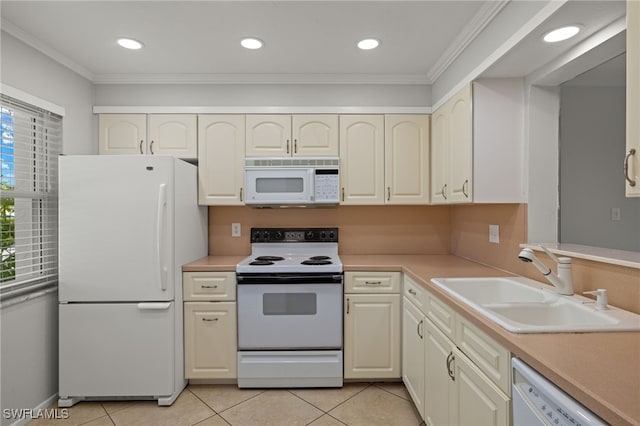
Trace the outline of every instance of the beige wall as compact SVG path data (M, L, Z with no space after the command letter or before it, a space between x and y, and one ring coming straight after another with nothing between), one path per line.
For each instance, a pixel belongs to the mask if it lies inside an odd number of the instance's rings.
M544 282L543 278L535 268L518 260L519 245L527 240L527 206L523 204L489 204L483 205L429 206L342 206L335 208L301 209L257 209L246 207L209 207L209 255L248 255L250 251L249 233L251 227L291 227L328 226L340 228L339 250L341 254L446 254L450 253L520 275ZM573 260L574 287L577 293L598 288L607 288L611 304L640 314L640 270L577 259ZM500 244L493 244L488 242L489 224L500 225ZM242 238L231 237L231 225L234 221L242 224ZM554 264L544 254L540 254L540 259L555 270Z

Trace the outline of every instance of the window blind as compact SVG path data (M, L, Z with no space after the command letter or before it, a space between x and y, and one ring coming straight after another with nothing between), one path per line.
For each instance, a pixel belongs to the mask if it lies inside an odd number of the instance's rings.
M0 94L1 126L0 163L1 167L0 182L1 259L0 280L0 301L57 285L58 273L58 181L58 159L62 146L62 117L4 94Z

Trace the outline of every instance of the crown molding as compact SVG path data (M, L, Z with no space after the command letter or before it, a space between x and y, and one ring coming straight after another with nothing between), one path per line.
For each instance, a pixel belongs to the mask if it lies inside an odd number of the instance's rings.
M94 74L89 70L71 59L34 36L28 33L5 19L0 19L0 28L7 33L66 67L88 80L94 83Z
M432 83L423 75L400 75L354 74L244 74L240 73L232 74L209 74L196 73L192 74L95 74L93 82L97 84L206 84L231 85L244 84L248 85L257 84L288 84L329 85L334 84L341 85L367 84L376 85L427 85Z
M511 0L496 0L494 1L486 1L480 9L464 29L459 34L449 47L440 57L427 73L426 78L431 84L459 57L469 44L475 40L476 38L494 18Z

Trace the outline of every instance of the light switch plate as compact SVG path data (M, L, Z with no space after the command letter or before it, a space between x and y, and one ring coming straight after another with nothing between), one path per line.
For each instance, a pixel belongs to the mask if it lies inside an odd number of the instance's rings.
M499 225L489 225L489 242L492 243L498 244L499 242Z

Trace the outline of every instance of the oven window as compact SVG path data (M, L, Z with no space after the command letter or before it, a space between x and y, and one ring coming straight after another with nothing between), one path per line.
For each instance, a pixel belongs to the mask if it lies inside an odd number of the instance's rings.
M304 179L301 177L288 177L272 178L265 177L256 179L256 193L302 193L304 189Z
M317 311L316 293L263 293L263 315L316 315Z

